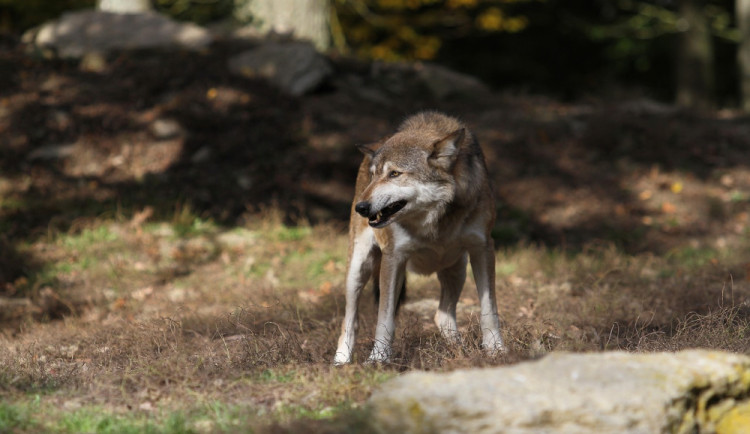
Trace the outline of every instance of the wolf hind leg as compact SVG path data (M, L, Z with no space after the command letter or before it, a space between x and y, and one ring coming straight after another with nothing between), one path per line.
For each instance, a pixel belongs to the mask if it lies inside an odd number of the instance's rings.
M445 339L453 343L460 343L460 335L458 331L456 317L456 307L466 279L467 257L465 253L455 264L445 269L438 271L437 275L441 286L441 295L438 309L434 318L435 323Z
M481 313L480 324L482 335L482 345L487 355L496 355L507 351L501 335L495 292L495 253L491 240L484 246L478 246L470 252L470 260L476 284Z

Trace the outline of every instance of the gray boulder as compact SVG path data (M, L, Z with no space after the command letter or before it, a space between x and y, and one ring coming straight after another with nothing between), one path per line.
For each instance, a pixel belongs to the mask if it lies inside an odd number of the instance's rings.
M417 69L418 77L432 94L436 99L465 98L485 94L491 90L481 81L475 77L455 71L436 64L424 63L417 65Z
M92 10L64 13L59 19L46 23L24 35L24 41L38 48L54 50L58 56L66 58L80 58L89 53L106 53L113 50L124 49L138 49L179 47L189 49L201 49L211 44L211 36L207 30L191 23L179 23L156 13L115 13Z
M720 352L691 350L677 353L638 354L619 352L591 354L552 354L540 360L507 367L458 371L442 374L414 372L386 383L368 402L377 431L407 433L683 433L708 432L748 432L750 420L750 357Z
M285 92L294 96L299 96L307 93L317 88L325 79L331 75L332 70L326 58L319 53L309 42L270 42L235 56L229 60L229 70L235 74L251 78L265 78Z

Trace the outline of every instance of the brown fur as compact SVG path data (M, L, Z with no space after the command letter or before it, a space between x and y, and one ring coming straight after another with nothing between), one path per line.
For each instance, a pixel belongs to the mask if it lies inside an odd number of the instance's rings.
M380 299L375 349L370 357L371 362L388 360L394 325L393 318L404 287L406 268L422 274L438 273L442 288L441 303L435 321L447 337L456 335L455 304L465 279L467 255L471 257L482 305L483 327L487 329L484 341L493 350L502 350L494 291L494 251L490 233L495 217L494 199L481 149L472 134L457 119L435 112L423 112L409 118L385 141L359 148L366 154L358 173L350 223L350 240L347 279L347 315L344 321L335 363L351 362L351 347L356 326L356 301L367 278L372 275L375 283L384 293Z

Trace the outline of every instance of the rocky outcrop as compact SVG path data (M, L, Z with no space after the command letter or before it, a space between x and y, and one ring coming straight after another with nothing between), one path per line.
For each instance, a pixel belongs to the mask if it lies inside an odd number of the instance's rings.
M235 56L229 60L229 68L234 74L250 78L263 78L268 80L283 91L294 96L302 95L315 89L332 73L332 69L324 56L317 52L311 43L295 41L296 42L269 42Z
M376 428L382 432L423 433L641 433L748 432L750 419L750 357L728 353L693 350L674 353L638 354L619 352L592 354L552 354L540 360L507 367L457 371L443 374L427 373L410 373L387 383L370 398L369 405Z
M177 22L157 13L115 13L92 10L64 13L59 19L46 23L24 35L24 41L39 49L51 49L61 58L81 58L91 53L105 54L113 50L130 49L144 49L178 47L189 49L200 49L210 45L211 37L208 31L194 24Z

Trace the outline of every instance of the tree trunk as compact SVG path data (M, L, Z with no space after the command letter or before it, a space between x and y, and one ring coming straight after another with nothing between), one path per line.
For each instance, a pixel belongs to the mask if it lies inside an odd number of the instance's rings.
M714 70L712 37L709 23L703 11L705 0L680 0L679 9L680 21L685 30L679 36L678 49L676 65L677 95L677 103L682 106L705 109L711 109L714 105Z
M97 0L97 9L108 12L125 13L134 13L147 12L152 9L150 0Z
M738 47L737 59L739 68L740 88L740 107L746 112L750 112L750 0L736 0L736 16L738 28L740 32L740 39Z
M236 0L234 16L241 22L248 23L263 33L292 34L295 38L311 40L318 50L324 51L330 47L330 30L329 26L330 6L330 0Z

